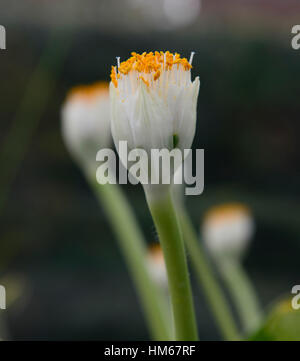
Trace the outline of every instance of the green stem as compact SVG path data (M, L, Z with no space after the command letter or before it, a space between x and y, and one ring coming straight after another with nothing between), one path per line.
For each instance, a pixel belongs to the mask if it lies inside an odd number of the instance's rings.
M259 325L261 320L262 314L256 294L256 293L248 277L244 271L239 261L234 259L223 259L219 256L216 260L218 266L221 274L231 294L239 315L242 321L244 329L247 333L255 330Z
M188 251L200 285L203 289L207 301L223 336L227 340L238 340L238 330L229 305L225 296L221 288L215 278L213 272L211 265L207 259L190 220L183 205L178 207L178 214L184 237L184 240Z
M171 300L173 315L175 330L175 341L192 341L198 339L194 308L191 289L184 246L179 226L171 197L169 193L164 197L156 199L151 199L151 195L146 191L147 200L155 224L158 232L164 254L168 276L169 288Z
M90 181L94 191L105 211L112 228L118 239L120 247L134 282L141 301L146 319L153 337L156 340L167 340L170 338L167 323L168 312L167 305L165 305L164 300L157 287L152 281L147 268L146 261L146 247L141 233L126 199L118 186L109 184L100 185Z

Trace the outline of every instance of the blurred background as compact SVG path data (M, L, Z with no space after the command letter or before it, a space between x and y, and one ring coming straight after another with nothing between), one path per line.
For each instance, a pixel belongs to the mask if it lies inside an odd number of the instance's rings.
M205 148L205 189L203 195L187 198L187 205L195 225L199 229L204 212L212 205L229 201L243 202L252 209L256 224L255 236L245 260L245 266L256 288L262 304L267 309L272 301L283 294L289 294L293 285L300 282L300 206L299 202L300 166L299 134L300 52L291 48L291 29L299 20L300 4L298 0L229 0L222 2L215 0L50 0L0 0L0 24L6 27L8 49L0 51L0 282L14 301L6 311L0 311L6 322L9 339L80 340L141 340L149 338L134 290L114 237L103 213L76 164L71 159L61 139L60 109L68 89L74 85L109 79L110 66L116 63L116 55L124 60L132 51L171 50L188 57L191 51L195 51L193 77L199 74L201 82L198 111L198 123L194 148ZM129 185L125 188L149 243L157 239L141 187ZM200 337L204 340L221 339L192 273Z

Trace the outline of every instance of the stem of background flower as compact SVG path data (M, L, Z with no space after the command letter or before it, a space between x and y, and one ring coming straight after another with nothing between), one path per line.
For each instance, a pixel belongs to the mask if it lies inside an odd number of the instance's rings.
M248 277L244 271L239 261L234 259L224 259L221 257L216 258L216 262L222 276L230 292L237 309L239 315L242 321L244 330L248 333L256 330L256 329L260 324L262 317L262 312L260 308L256 293Z
M41 56L38 64L29 80L20 103L16 110L15 116L11 123L12 123L7 135L4 139L1 149L0 156L0 167L1 171L0 186L0 215L3 210L13 181L16 176L19 167L26 153L29 144L36 129L50 97L56 85L59 73L66 57L71 44L71 38L70 34L64 36L59 30L55 29L51 31L47 45Z
M213 271L209 262L206 258L203 250L196 233L184 206L185 205L178 205L178 216L187 250L190 257L198 279L200 286L203 290L209 306L223 336L227 340L238 340L238 334L239 334L232 312L225 296L222 290L214 276Z
M163 251L167 270L170 295L172 307L175 331L175 341L193 341L198 339L196 322L190 282L184 246L179 225L171 196L169 191L163 198L151 198L151 192L146 190L146 194L148 205L158 232L159 237Z
M0 341L4 341L9 339L9 335L7 327L7 321L5 315L2 313L0 313Z
M168 307L162 294L152 280L149 274L146 263L146 249L143 237L136 222L135 218L128 203L118 185L104 184L106 185L100 185L91 180L92 177L87 176L94 192L105 211L108 219L117 237L122 252L132 277L142 305L146 320L153 338L156 340L170 340L170 328L168 325Z

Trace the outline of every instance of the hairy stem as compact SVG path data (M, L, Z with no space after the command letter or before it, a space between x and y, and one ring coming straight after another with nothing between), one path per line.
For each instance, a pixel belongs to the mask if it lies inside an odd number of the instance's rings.
M176 214L171 197L168 191L163 193L167 196L151 199L151 194L146 191L147 201L159 236L163 251L166 264L172 308L175 331L175 340L180 341L192 341L198 339L194 308L191 289L184 246Z

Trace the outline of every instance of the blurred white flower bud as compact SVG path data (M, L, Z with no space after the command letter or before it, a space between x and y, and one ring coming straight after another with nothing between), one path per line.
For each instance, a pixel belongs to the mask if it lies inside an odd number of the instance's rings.
M76 87L71 90L66 99L62 109L62 132L64 140L72 156L86 169L95 171L96 163L96 155L99 150L103 148L110 148L112 144L110 125L110 112L108 83L103 82L99 82L91 85L85 85Z
M161 287L165 289L167 289L168 285L168 280L166 268L162 249L161 248L160 244L156 243L149 247L147 258L148 268L153 281Z
M224 257L240 257L243 255L254 232L254 222L250 210L244 205L236 203L226 204L213 207L209 210L204 218L202 229L202 234L205 244L212 255Z

